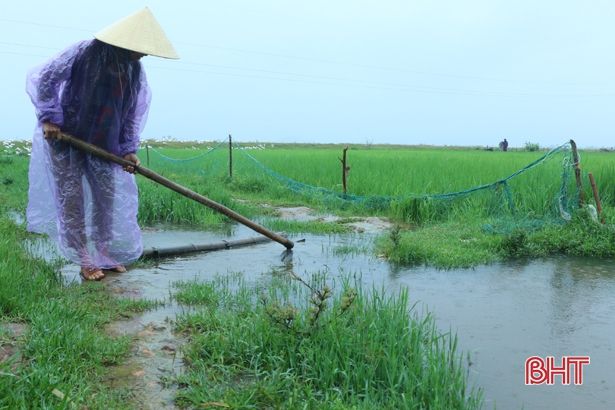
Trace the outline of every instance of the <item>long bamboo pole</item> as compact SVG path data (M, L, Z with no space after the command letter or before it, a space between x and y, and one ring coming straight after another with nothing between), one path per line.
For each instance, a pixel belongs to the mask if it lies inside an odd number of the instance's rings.
M269 242L270 238L260 237L243 239L232 241L225 241L209 244L191 244L182 246L162 248L153 247L144 249L141 257L142 259L151 258L166 257L198 252L207 252L241 247L259 244Z
M257 232L283 245L288 249L292 249L295 245L292 241L273 232L226 207L170 180L143 166L137 166L133 163L91 144L65 133L58 133L58 139L66 142L81 150L85 151L108 161L124 166L133 166L136 172L166 187L187 197L227 216L239 222Z

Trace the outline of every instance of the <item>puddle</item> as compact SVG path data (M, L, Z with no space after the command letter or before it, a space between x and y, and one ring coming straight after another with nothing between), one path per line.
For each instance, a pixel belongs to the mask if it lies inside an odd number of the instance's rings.
M179 346L183 341L172 332L173 322L176 312L171 308L160 308L148 312L138 317L123 321L114 322L106 328L110 334L120 336L129 336L133 338L133 345L130 358L124 363L111 369L107 383L112 387L124 388L130 385L139 408L152 410L163 409L174 409L174 400L176 389L172 380L181 373L182 365L182 359Z
M25 217L23 213L11 210L12 211L7 211L6 215L7 215L9 219L15 223L17 225L21 225L25 224Z
M161 260L151 267L131 269L126 275L110 275L105 281L113 292L131 297L142 297L169 301L171 283L181 280L210 280L220 273L243 272L246 280L255 283L269 279L272 270L291 270L306 277L317 271L354 275L368 287L374 284L393 293L407 287L411 302L418 302L417 309L427 308L436 318L437 325L444 332L451 330L458 335L460 350L470 353L470 383L484 388L485 408L520 409L580 409L609 408L615 401L615 389L610 378L615 361L615 266L608 260L557 258L534 261L496 264L472 269L444 271L423 267L400 269L367 254L347 250L370 248L374 236L365 233L342 235L294 235L295 247L290 258L282 245L272 242L249 247ZM180 343L171 332L170 323L180 307L170 304L125 323L116 323L116 332L124 330L136 338L135 351L126 371L132 379L141 377L144 395L152 397L161 408L172 406L172 389L164 389L165 375L181 372L180 360L163 349L166 344L174 348ZM584 385L561 386L557 377L555 386L524 386L524 364L527 357L534 356L555 356L557 363L563 355L589 355L592 363L584 368ZM240 226L227 233L149 230L144 233L145 246L176 246L188 243L209 243L255 236L252 231ZM66 266L62 274L69 280L78 270ZM157 332L155 326L165 326Z
M389 222L386 218L376 217L341 217L330 214L318 214L313 209L304 206L292 207L275 207L268 205L261 205L265 208L273 209L279 218L283 220L293 221L308 222L312 221L330 223L342 223L355 232L361 233L365 232L370 233L378 233L393 227L393 224Z

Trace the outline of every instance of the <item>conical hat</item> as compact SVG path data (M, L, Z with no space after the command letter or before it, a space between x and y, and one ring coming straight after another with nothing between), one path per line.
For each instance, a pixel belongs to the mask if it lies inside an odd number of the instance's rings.
M156 20L150 10L147 7L118 21L95 34L95 38L105 43L122 48L149 55L172 59L179 59L179 56L165 34L161 26Z

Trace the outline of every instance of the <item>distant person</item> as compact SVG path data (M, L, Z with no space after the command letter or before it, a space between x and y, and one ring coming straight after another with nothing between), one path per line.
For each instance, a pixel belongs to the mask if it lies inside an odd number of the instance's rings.
M508 142L506 138L504 140L499 143L499 148L503 151L507 151L508 147Z
M140 162L136 155L141 132L146 120L151 94L140 59L144 56L151 55L167 58L178 58L177 54L150 10L146 8L119 21L96 34L95 39L79 42L48 62L28 73L27 91L36 109L38 124L33 137L33 145L29 173L29 201L27 211L28 229L33 232L45 233L55 240L64 256L81 266L80 273L84 280L101 280L105 275L103 270L126 272L125 265L137 259L142 253L141 233L137 221L138 198L133 166L124 168L81 151L58 139L60 133L65 132L122 157L138 166Z

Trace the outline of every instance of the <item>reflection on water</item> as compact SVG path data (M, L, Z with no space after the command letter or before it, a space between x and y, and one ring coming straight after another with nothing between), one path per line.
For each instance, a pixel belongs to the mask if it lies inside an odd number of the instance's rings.
M407 287L411 300L419 301L419 310L426 307L433 313L442 332L452 330L458 334L460 350L470 353L469 381L485 389L485 408L519 409L591 409L610 408L615 401L615 391L611 377L615 362L613 347L615 340L615 269L609 260L562 258L553 258L536 261L519 261L462 270L441 271L426 267L393 268L384 261L351 250L369 247L372 237L357 235L332 236L300 235L291 240L306 238L305 242L297 242L291 256L278 243L268 243L234 250L215 252L159 261L155 266L130 270L128 274L111 276L107 281L110 287L121 287L148 298L167 299L171 282L194 279L207 280L217 275L240 271L247 279L255 282L268 279L271 270L292 270L301 275L322 271L348 274L358 277L368 287L374 284L392 293ZM524 386L524 361L532 355L555 356L557 362L564 355L590 355L592 364L585 367L583 386ZM145 235L145 245L160 247L196 243L209 243L231 238L226 233L149 231ZM238 227L232 233L232 240L254 236L254 232ZM65 268L66 275L73 275L77 268Z
M411 297L425 303L435 315L441 328L456 331L459 337L460 347L472 355L471 380L485 388L486 407L490 408L495 403L499 408L564 409L597 409L610 408L615 401L615 393L610 378L615 359L611 348L615 339L615 318L612 314L615 304L615 270L609 261L567 258L556 258L540 261L493 265L470 270L444 272L427 269L410 269L396 273L393 282L409 287ZM524 363L528 356L555 356L558 363L563 355L590 355L592 363L585 368L583 386L524 386Z

